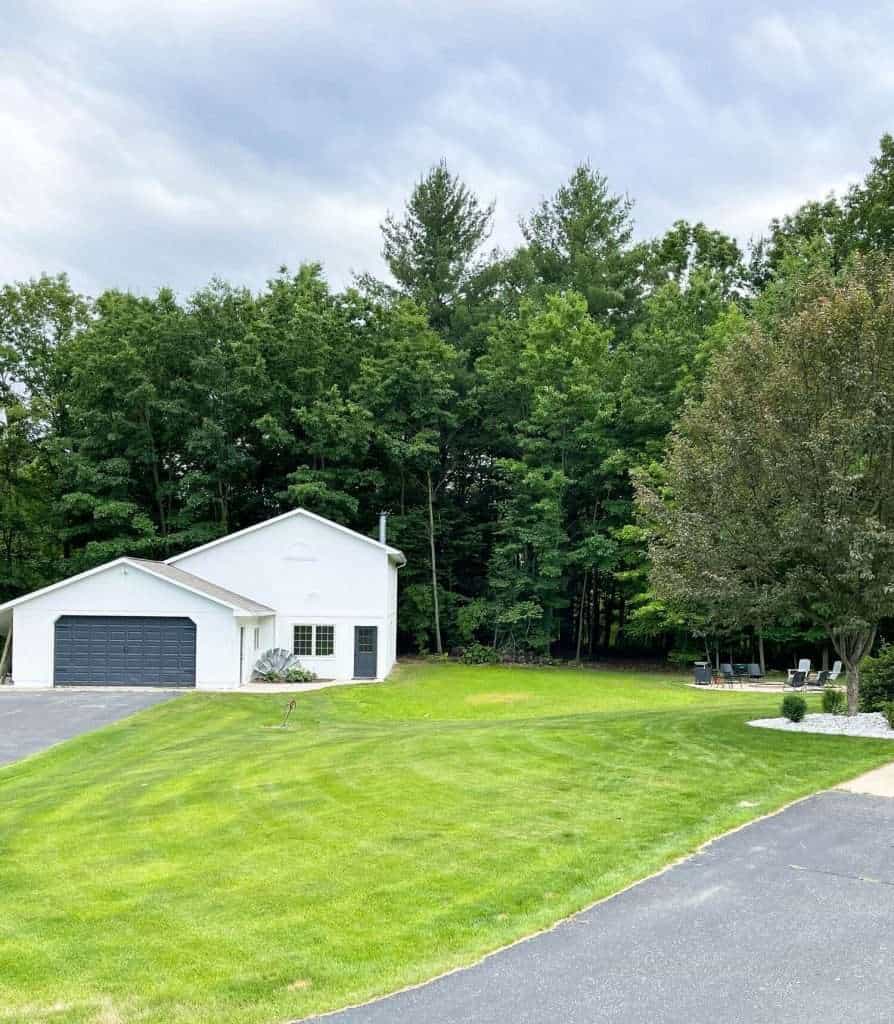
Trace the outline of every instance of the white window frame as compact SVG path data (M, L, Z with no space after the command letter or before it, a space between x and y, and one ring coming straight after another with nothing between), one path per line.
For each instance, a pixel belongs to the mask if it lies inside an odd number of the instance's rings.
M292 627L292 651L294 655L300 658L312 657L314 648L314 629L311 624L301 623L294 623ZM299 628L303 630L310 630L307 640L309 647L309 653L302 653L297 651L297 639L296 635Z
M292 652L299 658L310 658L322 660L334 659L336 655L336 628L334 623L300 623L292 623ZM295 650L296 646L296 640L295 633L297 628L310 629L310 653L299 653ZM318 654L320 639L318 631L322 629L331 630L331 637L332 651L327 654Z
M260 627L256 626L255 625L253 633L253 649L256 651L260 649Z
M314 657L319 658L335 658L335 624L314 624ZM320 638L319 631L322 629L331 632L331 650L326 654L319 653Z

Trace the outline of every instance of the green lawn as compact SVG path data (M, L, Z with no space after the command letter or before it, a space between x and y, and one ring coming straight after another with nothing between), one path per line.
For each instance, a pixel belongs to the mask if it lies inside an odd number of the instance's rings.
M0 1020L61 1024L225 1024L282 1021L368 998L436 974L538 929L652 871L727 828L893 758L894 747L883 742L791 734L746 728L747 718L775 713L779 696L695 691L667 677L552 669L410 665L386 685L339 688L300 696L290 729L277 729L283 697L189 695L0 771Z

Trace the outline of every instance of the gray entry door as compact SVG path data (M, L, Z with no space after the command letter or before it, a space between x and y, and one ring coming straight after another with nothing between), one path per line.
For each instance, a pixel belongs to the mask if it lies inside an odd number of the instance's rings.
M354 678L375 678L377 666L377 640L378 626L355 626L354 657Z
M55 623L54 685L194 686L196 670L196 626L190 619L181 617L63 616Z

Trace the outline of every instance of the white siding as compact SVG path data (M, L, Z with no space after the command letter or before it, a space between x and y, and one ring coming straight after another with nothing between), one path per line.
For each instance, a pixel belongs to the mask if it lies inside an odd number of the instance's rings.
M188 552L171 562L177 567L271 607L283 614L298 615L324 608L346 615L386 615L386 599L381 572L387 564L387 554L384 549L313 519L298 515L273 521L264 526L193 553Z
M262 619L247 619L239 621L240 627L244 628L244 642L242 664L241 682L246 683L251 681L255 664L262 653L272 647L277 646L275 632L275 620L273 616L269 616ZM259 646L255 649L254 642L254 635L256 628L258 632Z
M378 676L383 679L394 663L396 616L396 571L385 549L301 514L280 520L192 554L187 553L174 561L175 566L277 610L275 645L291 651L295 624L335 625L335 655L326 658L302 657L302 664L322 678L350 679L353 675L355 625L378 626Z
M364 624L377 625L377 621L370 619L358 623L353 617L340 616L322 612L318 614L306 614L302 616L277 616L277 631L276 646L293 651L293 627L300 624L309 625L331 625L335 627L335 653L326 657L300 656L300 663L322 679L349 679L353 677L353 650L354 640L353 633L355 624Z
M322 678L351 679L354 673L354 627L375 626L378 630L378 679L391 671L396 655L397 567L390 561L386 548L301 513L274 520L246 533L178 558L172 564L201 578L277 610L275 616L235 616L232 609L131 566L118 563L13 607L13 681L20 687L52 686L54 623L65 614L188 616L197 626L197 687L235 687L250 680L258 655L273 646L293 650L293 629L296 624L334 626L336 648L330 657L301 657L302 663ZM259 648L254 648L254 630L259 629Z
M388 598L388 613L379 656L380 668L380 674L383 678L390 672L396 660L397 623L398 570L396 565L390 564L388 570L387 590Z
M12 673L14 684L22 688L48 686L53 683L53 649L55 621L62 615L130 615L187 616L196 623L196 686L236 686L238 674L238 628L232 610L129 566L115 565L106 570L35 598L13 608L13 656Z

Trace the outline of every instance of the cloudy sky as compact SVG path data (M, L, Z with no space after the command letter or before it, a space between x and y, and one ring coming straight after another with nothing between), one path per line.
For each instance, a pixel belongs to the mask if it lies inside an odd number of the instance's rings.
M149 293L167 283L186 293L216 274L257 287L281 264L320 259L334 284L346 283L354 270L380 270L378 225L387 210L397 210L422 170L443 156L484 199L497 199L495 242L508 247L518 239L517 219L564 180L577 162L588 159L634 199L638 235L658 233L680 216L732 232L744 242L771 218L862 177L883 131L894 130L894 4L791 1L773 5L674 0L446 0L320 0L16 0L4 6L0 57L0 282L63 269L87 293L114 285Z

